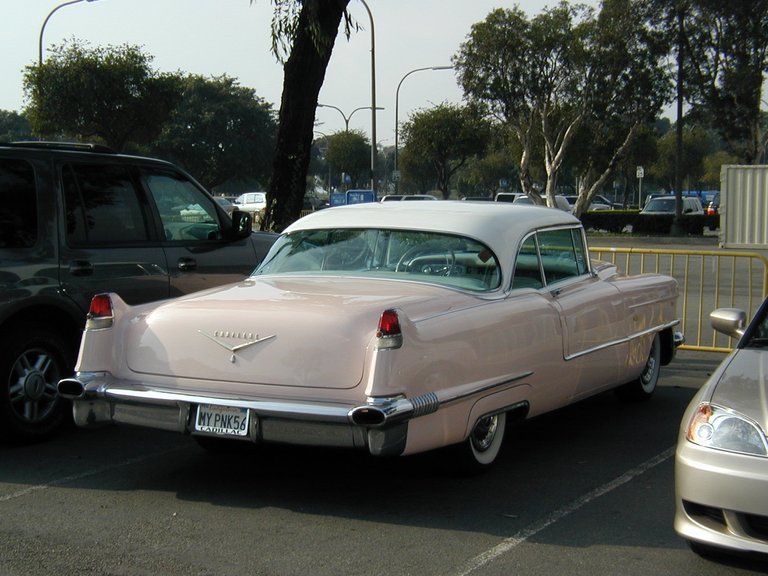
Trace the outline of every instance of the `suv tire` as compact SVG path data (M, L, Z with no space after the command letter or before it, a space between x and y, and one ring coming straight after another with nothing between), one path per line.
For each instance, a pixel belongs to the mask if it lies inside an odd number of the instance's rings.
M10 327L5 331L9 345L0 351L0 429L5 437L27 442L43 439L52 433L62 422L69 410L69 403L58 395L56 386L59 380L72 372L74 359L64 336L43 323L33 321L20 326Z

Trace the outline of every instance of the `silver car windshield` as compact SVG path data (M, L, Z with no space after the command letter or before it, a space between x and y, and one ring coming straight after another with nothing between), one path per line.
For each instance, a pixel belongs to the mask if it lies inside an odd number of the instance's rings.
M338 276L357 276L390 279L404 279L440 284L473 291L488 291L498 289L501 281L501 271L496 255L486 245L469 238L433 232L379 229L323 229L297 231L279 238L253 275L280 274L304 274Z

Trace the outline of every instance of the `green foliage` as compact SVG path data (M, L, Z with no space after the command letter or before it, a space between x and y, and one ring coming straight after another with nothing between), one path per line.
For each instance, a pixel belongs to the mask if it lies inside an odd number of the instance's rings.
M181 90L179 76L156 73L150 66L152 58L135 46L89 48L75 39L61 46L54 47L51 55L43 64L27 66L24 77L24 88L29 104L25 111L35 134L44 137L54 137L59 133L71 134L85 140L99 140L121 152L131 145L138 146L147 145L157 137L163 124L180 98Z
M371 149L367 138L360 131L343 131L330 136L328 140L328 149L326 158L332 169L339 173L346 173L352 178L352 188L362 187L362 183L370 180L370 161Z
M232 181L265 182L269 179L276 128L276 123L271 106L256 95L253 89L242 87L231 77L206 78L199 76L187 76L181 80L182 93L179 103L171 113L160 134L151 147L152 154L169 160L185 168L210 189Z
M711 132L698 127L683 130L683 156L679 167L683 180L687 182L686 189L700 189L700 185L704 172L704 159L716 147L716 139ZM674 189L676 170L676 151L677 141L675 132L669 132L660 138L657 143L657 160L650 166L649 175L665 190L671 193Z
M410 159L402 167L407 175L409 168L431 166L437 187L442 193L444 198L448 198L450 193L450 180L454 173L465 164L470 157L483 153L490 137L490 126L488 122L480 118L474 109L446 104L441 104L431 109L415 112L403 126L403 140Z
M0 142L9 142L27 140L32 139L32 134L30 125L28 121L24 116L12 111L0 110Z
M741 159L741 163L751 164L759 160L763 143L761 139L761 96L765 73L768 69L768 0L723 2L719 0L696 0L688 3L684 18L685 41L683 62L685 71L686 92L695 109L703 109L707 119L729 145L730 151Z
M641 0L604 0L598 16L586 6L562 2L529 20L519 8L493 10L483 22L475 24L454 60L465 95L469 101L483 106L516 136L520 146L519 161L520 186L536 199L542 189L551 204L565 165L578 173L579 193L584 205L609 181L642 126L653 119L669 96L669 79L663 64L666 47L647 21ZM545 182L535 182L539 158L544 166Z

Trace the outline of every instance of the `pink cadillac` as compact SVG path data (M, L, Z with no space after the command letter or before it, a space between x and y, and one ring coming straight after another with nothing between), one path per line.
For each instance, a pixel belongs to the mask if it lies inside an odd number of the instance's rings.
M661 365L670 362L682 337L676 330L676 280L662 275L622 276L613 265L590 261L583 229L579 221L561 210L504 203L441 202L360 204L318 211L294 223L279 238L259 268L245 281L172 300L130 307L116 294L97 295L92 302L75 375L59 382L59 393L72 400L78 426L115 422L189 433L204 446L215 447L225 441L272 442L360 448L376 455L406 455L450 446L469 467L486 468L499 454L507 420L529 418L612 388L623 398L646 399L654 393Z

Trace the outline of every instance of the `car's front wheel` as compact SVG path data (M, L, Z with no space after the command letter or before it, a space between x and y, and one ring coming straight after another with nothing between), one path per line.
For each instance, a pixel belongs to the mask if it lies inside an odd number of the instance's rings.
M12 329L12 336L0 352L0 429L3 437L19 441L31 441L47 436L62 423L68 403L61 399L57 391L58 381L72 371L73 360L67 352L68 348L62 336L44 324L35 321Z
M615 391L622 400L639 401L650 399L654 393L657 386L661 367L661 340L659 334L655 334L649 354L642 372L638 378L620 387Z

